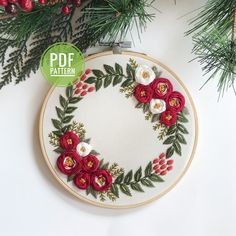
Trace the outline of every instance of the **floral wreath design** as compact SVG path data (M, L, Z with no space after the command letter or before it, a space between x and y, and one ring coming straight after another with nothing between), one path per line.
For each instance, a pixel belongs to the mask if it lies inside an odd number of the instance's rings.
M95 198L103 202L107 200L115 201L119 198L121 193L130 197L137 192L145 192L145 188L153 188L158 183L164 182L163 177L169 173L173 168L174 160L174 154L182 156L182 145L187 144L185 136L189 134L184 124L189 121L186 116L190 114L185 106L185 97L179 92L174 90L172 83L167 79L161 77L161 74L156 67L151 68L146 65L138 65L134 59L131 58L125 69L116 62L114 67L107 65L103 65L105 71L87 69L78 83L66 88L65 95L59 95L60 106L56 106L57 119L52 119L53 126L57 129L49 133L49 141L51 145L55 147L54 151L59 155L56 164L59 171L67 176L67 182L72 181L78 189L86 191L87 195L91 194ZM158 132L158 139L162 141L168 147L164 152L159 154L144 167L140 166L137 170L131 170L127 171L122 168L116 163L111 164L99 158L100 154L91 147L90 143L91 139L86 138L86 131L84 125L73 120L73 113L77 108L76 104L80 102L87 95L92 92L100 90L102 87L106 88L111 85L116 86L120 84L120 92L125 94L127 98L135 97L137 101L136 108L140 109L144 112L146 120L150 121L154 124L153 129Z

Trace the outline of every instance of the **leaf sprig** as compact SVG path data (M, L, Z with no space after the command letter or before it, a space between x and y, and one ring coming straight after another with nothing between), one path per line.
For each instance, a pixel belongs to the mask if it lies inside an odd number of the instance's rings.
M188 122L188 120L186 117L186 116L188 113L187 109L185 108L183 112L179 113L177 119L177 123L169 128L166 134L167 137L163 144L166 145L170 145L166 152L166 158L168 158L172 157L174 153L176 153L181 156L182 154L182 146L180 145L187 144L186 140L184 136L185 135L189 133L187 129L183 124Z
M75 116L71 114L78 108L76 106L72 106L74 105L78 103L78 102L82 100L82 97L80 97L74 96L74 90L72 85L66 88L66 97L60 95L59 99L60 103L60 108L58 105L56 108L58 119L52 119L53 126L57 129L52 133L58 136L58 137L63 135L66 132L71 129L71 125L69 124Z
M96 91L100 90L102 87L106 88L111 85L115 86L121 83L121 87L126 87L134 83L135 79L135 71L131 66L130 64L127 64L126 71L125 73L122 67L122 66L117 63L115 63L114 69L112 66L108 65L103 65L105 72L105 73L101 70L92 70L94 76L90 77L86 80L85 79L85 83L91 84L95 84Z

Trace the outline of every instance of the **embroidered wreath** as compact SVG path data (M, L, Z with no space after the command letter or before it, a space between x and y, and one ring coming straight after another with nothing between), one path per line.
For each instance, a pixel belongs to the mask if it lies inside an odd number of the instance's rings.
M58 119L51 119L56 130L52 131L49 135L50 143L55 147L54 151L59 154L56 164L59 171L67 176L67 182L72 181L78 189L85 190L87 195L91 194L95 198L99 198L101 202L109 199L113 201L120 197L120 192L128 196L132 196L132 192L144 192L146 187L155 187L155 183L160 182L164 182L163 176L173 169L174 160L170 158L175 154L182 155L182 145L187 143L185 137L188 133L184 123L188 123L187 115L189 114L185 105L185 97L179 92L174 90L172 83L166 78L162 78L160 73L156 67L151 68L146 65L138 65L135 60L130 59L125 72L123 67L116 63L114 67L107 65L103 65L105 71L87 69L81 79L77 84L67 87L64 95L60 95L59 100L61 105L56 107ZM86 95L94 91L99 91L102 87L106 88L111 85L115 86L121 84L120 92L125 94L127 98L134 96L137 101L136 108L142 109L145 115L146 120L150 120L154 124L153 129L159 132L158 139L162 140L167 149L149 162L145 168L139 167L136 171L132 170L127 171L122 168L116 163L111 164L99 158L100 154L91 147L90 140L85 136L86 132L83 124L72 121L74 117L72 114L77 108L76 104L80 102Z

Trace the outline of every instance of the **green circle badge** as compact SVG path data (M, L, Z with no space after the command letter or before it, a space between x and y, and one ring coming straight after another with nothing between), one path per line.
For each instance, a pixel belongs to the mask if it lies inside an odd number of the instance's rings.
M57 86L66 86L70 85L74 82L79 79L83 72L85 67L85 63L84 58L81 52L78 48L73 45L69 43L61 42L62 43L57 43L50 46L42 55L40 64L41 70L46 80L53 84Z

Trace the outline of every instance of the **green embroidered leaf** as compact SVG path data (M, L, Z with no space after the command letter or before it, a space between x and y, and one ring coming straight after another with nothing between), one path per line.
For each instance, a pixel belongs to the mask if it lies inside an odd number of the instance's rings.
M112 82L112 77L108 75L109 76L105 76L107 77L104 79L104 88L107 88Z
M161 114L154 114L152 117L151 122L153 123L159 121L160 115Z
M115 77L113 81L113 86L115 86L122 82L122 77L118 75L116 76Z
M99 163L99 168L100 170L103 165L104 159L101 159Z
M189 133L187 129L181 124L178 124L177 126L180 132L185 133L183 134L188 134Z
M57 129L61 129L62 127L61 122L59 120L53 119L52 118L52 122L55 128Z
M164 141L163 145L164 144L166 145L171 144L175 141L176 137L174 135L169 137Z
M189 111L187 107L184 107L183 112L182 110L182 114L187 115L191 114L189 112Z
M142 186L143 185L147 187L154 187L153 183L148 179L144 178L145 179L141 179Z
M68 86L66 89L66 94L67 98L71 97L73 94L73 86Z
M175 142L173 146L176 153L181 156L182 154L181 145L177 142Z
M166 157L167 159L173 156L174 152L174 147L172 146L168 148L166 152Z
M71 120L75 117L71 115L72 116L67 116L62 119L62 122L65 124L71 122Z
M187 123L188 121L188 119L181 113L179 114L178 115L178 121L182 123Z
M124 173L121 174L116 178L114 183L117 184L121 184L124 178Z
M111 75L114 74L115 74L115 70L113 69L114 68L109 65L104 65L104 68L107 73Z
M125 80L121 85L121 87L127 87L133 84L133 80L129 79Z
M137 108L143 108L144 104L145 103L139 103L134 107Z
M142 176L142 167L140 167L136 172L134 175L134 180L137 182L139 182Z
M69 103L71 104L75 104L82 100L84 98L80 97L71 97L73 98L69 98Z
M67 101L61 94L59 98L60 102L60 105L64 108L66 108L67 105Z
M120 186L120 190L125 194L128 196L132 196L132 195L128 186L124 184L121 184Z
M118 199L119 197L119 190L116 184L112 184L111 187L111 191Z
M173 126L170 126L168 130L166 135L169 135L167 136L171 135L175 133L177 128L176 129L176 125L171 125Z
M153 182L164 182L164 180L159 176L155 174L151 174L148 178Z
M59 137L63 135L64 133L59 130L57 131L52 131L53 133L54 134Z
M131 169L124 178L124 183L128 185L128 183L129 185L132 180L133 176L133 172Z
M100 78L104 77L104 73L100 70L92 70L93 74L97 77Z
M89 195L90 193L90 188L86 189L86 195Z
M89 144L91 142L91 138L87 138L89 139L85 139L82 141Z
M63 134L70 130L71 129L71 125L66 125L68 126L64 126L61 130L63 133Z
M84 83L92 84L96 83L97 79L96 77L90 77L84 81L86 82Z
M152 162L150 161L145 169L145 176L150 176L152 172L153 168L152 170Z
M134 80L135 80L135 71L130 64L127 64L126 70L128 78Z
M184 144L188 144L187 143L183 135L181 134L177 134L177 139L180 143Z
M123 70L122 66L117 63L115 63L115 69L117 74L122 75L123 75Z
M91 187L87 189L86 188L86 193L87 195L91 194L96 200L97 198L98 192L96 191Z
M63 153L64 151L65 150L60 147L57 148L53 150L53 151L59 154Z
M96 156L100 155L100 153L99 153L95 150L93 150L89 153Z
M98 79L96 82L95 87L96 87L96 91L98 91L102 86L102 81L103 83L102 79Z
M96 200L97 198L98 192L96 191L91 187L90 188L90 193Z
M73 181L74 177L75 179L76 174L72 174L71 176L70 174L67 178L67 182L69 182Z
M130 184L131 189L132 189L139 192L144 192L144 191L139 183L135 182Z
M145 113L149 110L150 106L150 104L149 103L145 103L143 106L143 112Z
M67 107L66 111L64 111L68 114L70 114L74 112L77 108L78 107Z
M101 169L108 169L109 165L109 162L106 163L101 166Z
M64 112L58 107L56 107L56 110L58 118L62 119L64 115Z

